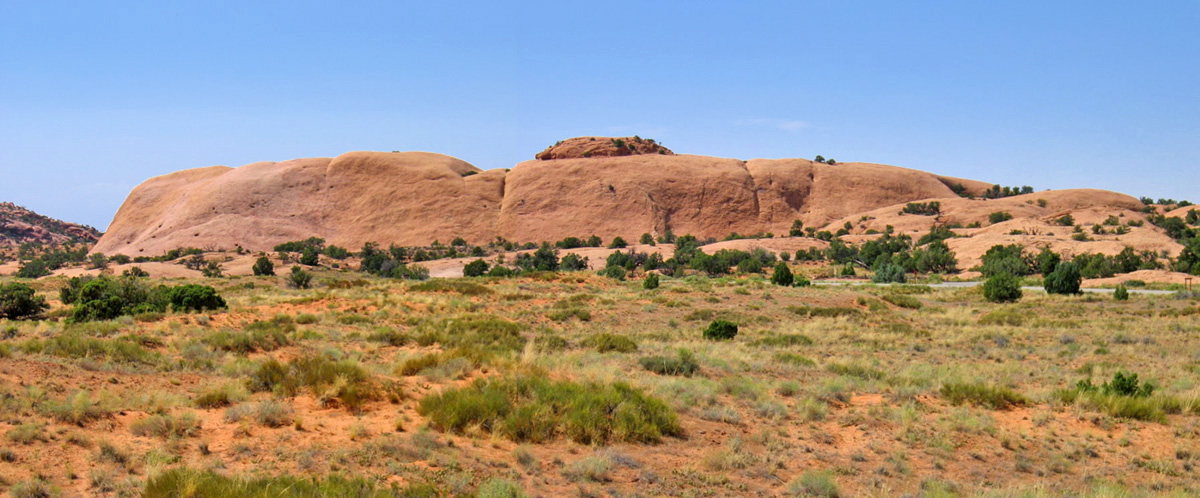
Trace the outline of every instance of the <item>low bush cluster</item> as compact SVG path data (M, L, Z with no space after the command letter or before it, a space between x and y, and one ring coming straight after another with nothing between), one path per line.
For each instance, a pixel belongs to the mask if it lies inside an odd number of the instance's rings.
M366 403L381 398L380 388L367 371L355 362L347 360L335 361L323 356L304 356L293 360L286 364L274 359L269 359L261 363L248 379L248 387L253 391L268 391L289 397L294 396L306 387L325 407L342 407L352 412L361 412Z
M642 443L657 443L665 436L681 436L683 432L676 413L664 402L622 383L605 384L552 381L543 377L522 376L508 378L476 380L471 386L448 390L425 397L419 405L419 412L428 418L432 426L439 430L460 433L472 426L516 441L540 443L562 436L581 444L605 444L615 442Z

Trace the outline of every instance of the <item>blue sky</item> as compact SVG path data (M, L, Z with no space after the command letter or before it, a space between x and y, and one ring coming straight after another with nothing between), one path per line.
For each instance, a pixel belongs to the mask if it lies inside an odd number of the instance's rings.
M485 169L510 167L562 138L583 135L638 135L657 139L678 152L741 158L824 157L891 164L996 183L1051 188L1095 187L1142 196L1200 199L1200 2L1009 1L673 2L326 2L297 0L286 2L53 1L0 3L0 198L67 220L105 228L129 191L146 178L185 168L338 154L352 150L424 150L454 155Z

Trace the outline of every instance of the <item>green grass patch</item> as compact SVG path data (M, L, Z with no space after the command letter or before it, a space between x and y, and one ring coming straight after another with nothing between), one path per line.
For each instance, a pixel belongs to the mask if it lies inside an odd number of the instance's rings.
M802 305L800 306L787 306L787 310L797 315L811 318L820 317L826 317L830 318L845 317L855 318L863 316L863 311L854 308L844 307L818 307Z
M410 286L409 290L415 292L451 292L469 296L479 296L492 294L493 290L483 285L463 280L443 279L433 279Z
M604 444L612 442L657 443L665 436L681 436L683 432L676 413L664 402L622 383L606 384L553 381L541 377L521 376L501 379L480 379L467 387L449 390L425 397L419 405L419 412L428 418L432 426L438 430L461 433L470 427L478 427L487 432L501 435L514 441L543 442L562 436L581 444Z
M812 367L816 365L815 361L805 356L789 352L777 352L774 357L775 361L789 365L805 367Z
M884 371L863 365L852 363L831 363L826 365L826 370L835 374L855 377L867 380L877 380L882 379L887 375Z
M614 352L625 353L633 352L638 349L636 342L628 337L622 335L606 333L601 333L590 336L582 341L583 346L595 348L600 353Z
M920 309L924 304L918 299L910 295L890 293L881 296L881 299L891 304L902 308L911 309Z
M380 388L367 371L355 362L347 360L335 361L322 356L304 356L284 364L272 358L261 363L248 380L248 385L252 391L269 391L286 396L294 396L307 387L323 407L343 407L352 412L360 412L365 403L381 398Z
M161 355L146 349L135 342L127 339L97 339L70 332L43 340L31 339L20 343L17 348L26 354L41 354L76 359L90 359L100 361L111 361L116 363L131 364L156 365L161 361Z
M1003 410L1029 402L1024 396L1008 388L978 383L950 382L943 385L940 390L941 396L949 402L955 405L960 405L969 403L994 409Z
M142 498L176 498L184 496L198 498L386 498L441 496L441 492L428 484L414 484L402 489L379 486L376 481L360 478L351 478L335 475L320 478L308 477L276 476L257 478L226 477L209 471L174 468L159 473L148 480L142 494Z
M696 361L693 353L689 350L680 348L675 356L650 356L641 358L639 362L644 369L662 375L693 376L699 369L699 365Z
M759 339L753 342L752 345L759 346L779 347L808 346L814 344L814 340L804 334L780 334Z

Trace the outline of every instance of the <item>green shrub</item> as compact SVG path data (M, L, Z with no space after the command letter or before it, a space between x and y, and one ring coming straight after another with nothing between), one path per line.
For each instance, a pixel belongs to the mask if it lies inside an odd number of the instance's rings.
M171 288L167 295L173 309L178 312L214 310L221 309L227 306L226 302L213 287L204 285L188 284Z
M253 275L258 276L275 276L274 264L266 255L258 258L252 268Z
M1114 291L1114 299L1122 301L1129 300L1130 294L1127 288L1123 285L1118 285Z
M23 283L15 282L7 284L0 285L0 319L17 320L36 316L50 308L43 296L37 296L33 288Z
M991 224L995 224L999 223L1013 219L1013 215L1008 212L1001 211L997 212L994 212L989 215L989 221Z
M1073 262L1058 264L1054 271L1045 277L1044 282L1044 288L1048 294L1081 294L1080 288L1082 279L1080 272L1079 266Z
M710 340L731 340L736 337L738 330L738 325L729 321L721 320L713 320L703 332L703 338Z
M1020 285L1020 280L1015 276L1009 273L1002 272L991 276L985 282L983 286L983 291L985 299L990 302L1017 302L1023 295Z
M1007 388L977 383L952 382L943 384L940 390L941 396L954 405L969 403L1000 410L1007 409L1013 406L1023 405L1029 402L1026 398L1012 390Z
M779 262L775 266L771 279L772 284L782 286L792 286L795 280L793 275L787 263L783 262Z
M676 415L667 404L623 383L605 384L551 381L543 377L524 376L498 379L479 379L469 386L426 396L421 402L418 410L436 430L461 433L468 428L477 427L486 432L495 433L515 441L540 443L562 436L581 444L605 444L615 442L640 443L658 443L663 436L681 436L683 432Z
M304 270L298 266L293 266L289 275L288 280L291 286L298 289L307 289L311 286L312 274Z
M489 265L482 259L477 259L464 266L463 272L465 277L477 277L485 275L489 269Z
M608 333L594 334L581 342L585 346L594 348L601 353L614 352L627 353L636 351L638 347L635 341L626 336Z
M647 290L651 290L659 288L660 283L660 279L657 273L650 272L652 273L647 273L646 277L643 280L643 288Z
M892 264L887 264L877 268L872 278L872 283L904 283L907 281L906 272L903 266Z
M665 356L652 356L640 358L639 362L644 369L662 375L674 375L691 376L699 370L699 366L694 357L694 354L689 350L680 348L675 357Z
M1106 395L1110 395L1136 397L1148 397L1152 395L1155 387L1151 382L1141 383L1138 378L1138 374L1134 373L1127 374L1123 372L1117 371L1112 380L1103 384L1099 387L1092 385L1090 379L1078 382L1076 388L1083 392L1099 392Z

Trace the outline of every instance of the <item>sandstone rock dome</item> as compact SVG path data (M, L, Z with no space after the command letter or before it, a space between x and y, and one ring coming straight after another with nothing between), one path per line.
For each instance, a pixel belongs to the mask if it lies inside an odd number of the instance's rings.
M823 164L804 159L733 159L677 154L648 139L583 137L566 140L509 170L481 170L461 160L435 153L350 152L337 157L254 163L236 168L218 166L181 171L148 180L134 189L93 251L109 254L156 255L178 247L267 250L282 242L316 236L353 250L368 242L420 245L462 237L472 243L485 243L499 236L517 242L555 241L570 236L622 237L632 240L644 233L659 234L666 232L721 238L732 232L786 234L795 219L814 228L890 206L925 199L948 199L951 206L972 202L958 197L951 186L979 193L991 184L941 176L910 169L867 163ZM1109 199L1128 209L1129 197ZM978 210L962 206L963 217Z

